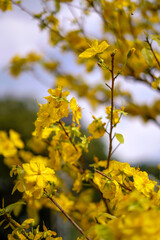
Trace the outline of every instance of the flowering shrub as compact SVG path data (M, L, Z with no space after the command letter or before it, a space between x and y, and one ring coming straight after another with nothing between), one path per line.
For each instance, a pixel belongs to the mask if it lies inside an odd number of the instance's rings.
M0 131L0 153L4 159L4 163L11 168L10 176L16 178L12 194L16 191L22 192L22 200L1 208L0 215L3 219L0 224L8 224L4 227L11 227L12 231L8 236L8 240L44 239L49 240L54 239L61 240L54 231L46 229L45 222L41 231L36 214L44 207L60 212L68 219L81 234L76 240L139 240L144 239L158 240L160 233L160 187L157 181L149 179L148 173L142 171L138 168L132 167L127 163L122 163L112 159L113 154L119 145L124 143L124 138L122 134L116 132L116 128L122 118L126 116L127 112L123 106L116 108L115 103L116 94L115 87L119 74L130 75L136 66L131 67L129 62L131 58L138 64L137 71L134 75L135 78L140 76L140 71L145 71L146 64L154 66L159 63L148 37L146 39L149 48L142 49L143 59L143 69L138 59L140 53L128 42L129 48L127 54L123 56L123 64L119 69L117 61L121 62L118 52L123 50L121 44L118 50L104 41L93 40L87 48L85 40L75 32L71 32L65 37L76 53L79 49L83 49L79 55L79 61L83 61L93 67L96 62L105 76L109 76L110 82L105 84L109 93L108 97L110 102L104 108L105 122L93 115L93 120L88 127L89 136L83 135L81 129L82 110L75 97L69 98L70 92L64 89L70 81L79 94L82 86L77 87L72 76L57 76L57 88L48 90L49 95L45 97L46 103L39 105L33 138L30 143L33 151L27 151L20 135L13 130L9 130L9 135L4 131ZM89 153L89 145L93 138L98 139L105 135L109 137L108 155L104 161L95 156L93 163L88 166L84 160L84 153ZM10 71L14 76L18 76L20 72L33 66L36 61L42 61L44 66L50 71L54 70L58 67L56 63L43 62L41 57L32 53L25 58L14 57L11 62ZM48 26L50 30L50 41L55 45L62 37L59 31L58 20L52 14L44 20L42 16L34 15L41 23L42 29ZM28 210L29 218L25 220L21 224L14 220L12 213L18 207L25 204ZM136 3L131 1L113 1L117 10L123 12L123 8L134 10ZM18 6L24 10L21 5L21 1L8 1L0 0L0 9L4 11L12 9L12 4ZM153 81L147 84L159 90L159 77L153 77ZM46 150L47 154L43 156L40 149L34 153L36 142L39 142L39 147ZM71 187L67 185L61 173L65 173L71 180ZM93 103L97 104L98 100L90 92L87 97ZM105 1L100 1L103 7L104 19L108 8ZM71 124L67 125L65 119L72 115ZM89 7L95 7L94 1L86 1ZM99 196L98 201L94 199L95 194ZM152 114L152 120L156 119L156 115ZM128 111L134 112L128 105ZM119 143L115 146L115 137ZM59 1L55 1L58 7ZM116 19L116 11L113 15ZM108 1L109 6L113 8ZM135 45L139 46L137 41Z

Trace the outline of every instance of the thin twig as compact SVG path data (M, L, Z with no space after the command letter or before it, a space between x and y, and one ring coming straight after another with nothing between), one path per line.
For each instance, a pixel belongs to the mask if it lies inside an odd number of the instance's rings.
M147 35L146 40L147 44L149 45L150 49L151 50L154 57L159 67L160 67L160 63L152 47L152 45L149 41L149 40Z
M109 163L111 159L112 151L112 136L113 126L114 128L113 123L113 117L114 101L114 82L115 78L114 77L114 59L115 53L112 53L111 56L111 78L112 82L111 91L111 116L110 125L109 140L109 151L107 163L107 168L109 168Z
M118 144L112 152L111 155L113 155L113 153L117 150L121 143L118 143Z
M119 72L115 75L114 80L121 74L121 71Z
M61 121L59 119L59 123L66 135L69 139L69 140L75 149L77 152L78 150L76 146L73 142L72 139L67 132L64 127Z
M102 172L98 170L96 170L94 171L100 174L110 180L113 181L113 179ZM117 181L116 181L121 187L131 192L132 190L126 186L122 184Z
M99 188L93 181L93 180L90 179L88 180L91 185L97 190L100 195L101 198L104 203L105 206L108 213L112 215L112 214L109 207L107 202L105 198L104 199L103 194ZM87 168L83 169L85 168L81 168L81 166L79 166L73 165L80 170L81 174L85 174L84 173L86 169Z
M52 204L53 202L56 206L66 217L77 229L81 234L85 236L87 240L92 240L88 237L87 237L85 233L78 225L65 211L55 200L53 197L49 196L47 192L46 191L45 189L44 191L48 199L49 198L52 202Z
M105 84L111 91L111 87L106 83Z
M107 201L103 196L103 194L97 185L91 180L89 180L90 184L98 191L101 197L102 201L103 201L105 206L108 213L112 215L112 214L108 205Z
M88 41L88 39L84 31L83 25L82 27L81 25L73 10L68 3L66 3L70 12L72 15L78 26L80 30L83 34L86 41L87 43Z

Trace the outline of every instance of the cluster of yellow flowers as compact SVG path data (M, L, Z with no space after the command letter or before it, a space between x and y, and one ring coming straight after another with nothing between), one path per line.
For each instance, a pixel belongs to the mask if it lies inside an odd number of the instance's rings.
M126 115L128 114L124 111L124 107L122 105L121 109L113 109L113 116L112 123L114 126L121 121L120 120L120 119L122 115ZM106 108L107 118L111 120L111 106L107 107Z
M69 94L68 90L64 92L60 86L55 89L48 89L49 96L45 97L48 103L39 104L39 110L35 124L34 138L30 142L32 152L24 150L24 144L20 138L19 134L10 129L9 136L3 131L0 131L0 154L4 156L4 161L8 166L12 166L11 176L18 175L12 193L16 190L23 193L22 199L27 203L28 208L28 212L31 218L25 221L20 225L13 221L9 214L9 209L14 208L14 204L3 209L0 209L0 215L5 215L13 229L12 233L8 235L8 240L17 239L23 240L30 239L62 240L62 237L55 237L56 233L49 230L44 226L42 232L39 231L39 227L33 229L34 222L38 222L37 213L43 206L56 210L61 211L83 235L76 240L105 240L145 240L149 238L152 240L158 240L160 233L160 187L155 180L150 180L147 173L142 171L138 168L131 167L128 163L121 163L112 159L108 167L108 160L100 160L94 156L94 162L87 170L83 157L83 151L88 153L88 146L92 138L98 139L107 133L112 141L115 136L120 143L124 142L121 134L109 132L100 118L93 117L92 123L87 127L92 136L87 137L80 132L80 120L82 116L81 109L78 105L74 97L69 101L67 98ZM112 131L120 121L122 115L127 115L122 106L121 109L115 109L113 105L106 107L106 118L110 124ZM83 52L79 57L86 58L93 57L102 52L109 46L105 41L100 44L95 40L88 49ZM62 119L68 117L71 112L72 116L72 123L68 127ZM69 177L72 187L68 187L63 175L59 174L60 170ZM69 214L83 227L84 231L74 222L68 214ZM45 149L47 153L47 156L40 155ZM32 145L37 145L41 147L33 147Z
M60 237L54 237L57 235L56 232L52 231L47 229L45 225L43 225L43 231L39 231L39 228L33 230L34 222L34 219L30 219L32 218L25 220L22 224L16 227L11 234L8 235L8 240L18 240L16 239L25 240L29 239L32 240L38 240L42 239L51 240L62 240L62 238ZM28 231L30 232L27 234L23 231L25 230L28 230L32 229L32 231Z
M40 109L39 110L37 119L35 123L35 127L36 127L34 134L36 136L41 137L44 133L48 132L48 128L61 119L61 118L68 117L69 113L69 102L67 99L68 94L69 96L69 92L67 91L62 92L62 88L58 88L54 90L50 89L48 91L50 95L50 96L44 98L46 99L48 103L41 105L39 104ZM73 121L78 123L79 125L79 120L81 117L81 110L79 106L77 106L76 98L72 98L70 102L70 107L73 114Z
M91 165L95 170L94 172L86 169L82 171L80 161L82 154L82 150L84 150L92 138L82 137L79 130L80 126L74 124L67 126L60 119L69 115L69 104L73 115L73 121L78 123L81 116L81 110L74 97L69 101L66 99L70 92L64 91L60 88L53 90L49 90L50 95L46 97L47 103L40 106L37 119L35 123L36 128L34 134L42 141L49 141L48 149L49 157L36 156L20 149L24 147L19 135L10 130L10 138L2 131L1 136L6 138L5 142L13 142L16 150L12 156L13 158L18 151L19 147L19 155L24 159L25 163L20 163L19 166L14 166L11 171L11 175L17 174L17 178L13 193L16 189L23 193L23 199L27 202L30 209L39 209L43 206L58 210L49 200L45 198L45 193L55 195L55 200L64 208L67 213L71 213L76 220L87 230L87 235L92 239L99 239L102 235L102 239L107 234L108 239L120 239L124 240L129 239L144 239L149 235L153 239L158 239L156 237L160 230L155 221L150 221L151 217L157 218L159 213L160 201L160 189L156 182L148 178L148 174L130 166L128 163L121 163L114 160L110 161L110 166L106 170L107 160L99 160L95 157L95 163ZM73 186L72 190L80 193L79 197L75 197L70 193L66 195L64 193L56 194L58 188L63 188L63 180L56 176L56 171L65 167L67 173L73 180ZM93 121L87 128L94 138L102 137L106 132L105 123L102 123L101 118L96 119L93 115ZM94 189L83 190L83 183L92 183L96 186L102 194L103 198L98 202L93 202L94 193ZM123 106L121 109L113 110L113 125L118 124L122 114L126 115ZM16 228L9 237L18 236L22 239L21 234ZM107 118L111 121L111 107L106 107ZM33 239L37 239L44 235L44 232L38 232ZM75 140L78 136L81 141L77 142ZM108 206L108 213L106 213L106 203ZM48 239L52 239L51 235L47 235ZM5 151L1 152L6 157ZM147 225L151 225L149 230ZM83 237L78 239L85 239Z
M20 138L20 135L18 133L11 129L9 132L9 137L8 137L6 132L4 131L0 131L0 154L4 155L6 157L10 157L14 156L17 152L17 148L22 149L24 147L24 143L23 142Z
M46 167L45 162L39 160L39 162L31 160L30 163L26 163L22 164L22 166L23 170L18 172L19 174L19 179L16 184L14 188L15 191L16 187L20 192L26 192L24 193L28 196L26 197L32 197L32 196L37 199L39 199L42 197L44 189L46 188L48 182L51 182L56 183L57 179L56 179L54 170L50 168Z
M92 116L94 120L93 121L90 125L89 123L88 129L89 131L95 139L97 139L101 137L105 134L106 131L104 125L105 127L105 123L102 123L101 118L96 119L95 116Z

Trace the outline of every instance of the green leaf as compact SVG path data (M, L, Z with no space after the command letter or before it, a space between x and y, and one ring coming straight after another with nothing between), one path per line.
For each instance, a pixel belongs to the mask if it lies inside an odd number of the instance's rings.
M153 66L153 59L154 59L152 51L148 48L143 48L142 51L142 55L144 59L149 66Z
M123 144L124 142L124 138L122 134L116 133L115 136L120 143Z
M19 205L23 205L21 204L25 205L27 203L23 202L19 202L21 201L8 205L5 209L6 209L6 212L11 212L13 209Z

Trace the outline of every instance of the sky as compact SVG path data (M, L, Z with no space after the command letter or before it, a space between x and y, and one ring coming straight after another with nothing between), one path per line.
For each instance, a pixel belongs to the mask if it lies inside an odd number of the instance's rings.
M47 90L53 85L53 79L49 77L43 76L38 71L36 77L29 73L24 74L17 79L14 78L9 75L7 70L8 62L15 54L24 55L31 51L34 51L40 53L47 53L54 56L57 59L61 59L61 55L58 51L58 49L53 50L48 44L48 37L47 32L39 30L38 23L29 16L14 6L14 11L4 13L0 12L0 31L1 35L0 40L0 98L3 98L7 96L13 96L20 99L24 97L31 97L39 102L43 101L43 97L47 95ZM134 164L138 164L143 162L154 163L160 163L160 129L152 122L145 123L138 118L131 118L127 116L122 119L116 131L123 134L125 141L125 143L118 148L114 156L119 159ZM128 89L131 91L137 102L150 104L155 99L159 98L157 92L139 83L127 82L125 80L124 85L124 89ZM103 117L105 110L103 105L94 113L86 101L79 99L78 103L82 107L83 121L84 122L89 124L92 120L92 113L97 117ZM69 70L75 69L76 74L80 74L85 69L82 67L77 68L73 64L73 57L67 54L62 61L63 67ZM85 28L93 38L97 38L98 32L96 28L95 22L100 21L94 16L93 21L90 19L86 24ZM29 0L24 3L35 12L40 11L40 6L37 0L33 1ZM66 21L66 29L69 23L69 10L64 9L64 13L68 15L68 24ZM94 71L94 75L94 79L99 79L99 72ZM107 138L103 138L103 142L107 145ZM93 78L92 74L88 78L88 82ZM93 22L95 27L90 27ZM123 81L120 77L119 81Z

